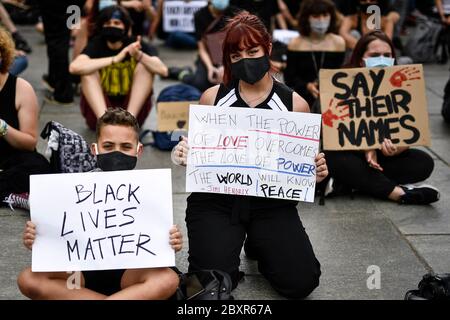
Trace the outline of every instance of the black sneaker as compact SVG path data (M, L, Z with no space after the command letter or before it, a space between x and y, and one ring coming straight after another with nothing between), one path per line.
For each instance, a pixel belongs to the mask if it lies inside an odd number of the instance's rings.
M54 85L50 80L48 74L44 74L43 76L42 74L42 83L48 91L53 92L55 91Z
M431 186L427 185L421 185L417 186L411 185L403 185L400 187L404 190L405 194L401 196L399 203L403 204L429 204L435 202L439 200L440 196L439 190Z
M19 50L23 51L27 53L31 53L32 51L31 47L29 45L25 39L24 39L20 33L16 31L12 35L13 41L14 39L16 49Z
M47 92L49 93L45 94L44 101L46 102L54 105L67 106L73 105L73 98L72 100L64 101L56 100L52 92Z
M193 73L193 71L191 67L169 67L168 71L168 75L166 79L179 80L181 80L185 75Z

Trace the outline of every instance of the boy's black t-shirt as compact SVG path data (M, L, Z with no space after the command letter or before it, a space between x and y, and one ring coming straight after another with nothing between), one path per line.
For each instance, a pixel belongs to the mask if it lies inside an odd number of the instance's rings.
M128 55L123 61L122 61L103 68L99 70L102 87L107 96L112 97L122 97L128 95L131 89L132 80L135 68L137 63L135 59ZM108 57L112 57L118 54L123 48L136 41L135 37L125 39L121 48L117 50L113 50L108 47L106 42L100 35L95 37L91 38L82 53L93 59ZM142 51L151 56L156 56L157 52L156 49L141 41Z

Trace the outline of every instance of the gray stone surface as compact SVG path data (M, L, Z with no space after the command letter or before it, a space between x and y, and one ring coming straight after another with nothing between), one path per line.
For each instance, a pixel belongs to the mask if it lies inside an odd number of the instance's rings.
M324 206L302 203L298 205L299 213L322 267L322 275L320 285L307 299L402 299L407 290L415 288L422 275L429 270L449 273L450 209L449 197L450 189L450 127L443 122L440 113L443 91L449 75L447 65L425 65L425 75L432 142L431 148L420 148L430 153L435 160L435 170L427 183L433 184L441 190L441 201L429 206L403 206L358 195L353 199L346 197L327 199ZM8 208L0 208L0 271L0 299L23 299L16 285L16 278L20 271L31 263L31 255L22 245L22 231L29 214L20 210L12 211ZM46 72L46 57L43 36L36 33L32 27L22 27L21 31L33 46L34 51L29 57L30 66L23 75L35 88L41 108L40 119L40 131L48 120L55 120L83 135L91 143L95 137L94 133L88 130L79 112L78 97L72 106L61 107L43 103L43 87L41 83L41 75ZM180 226L184 234L185 246L176 257L176 263L180 270L187 271L188 243L184 219L187 195L184 191L185 180L183 168L173 165L170 160L170 153L146 147L137 168L172 168L174 222ZM250 260L241 253L241 266L246 275L245 279L233 293L237 299L282 299L259 273L256 261ZM193 65L196 55L194 51L176 51L168 49L157 43L163 61L170 66ZM366 269L372 265L379 266L381 273L381 289L369 290L366 283L369 276ZM155 96L165 87L176 82L156 78L154 88ZM156 114L154 108L144 125L144 129L156 127ZM45 142L41 138L37 147L42 153L45 149Z

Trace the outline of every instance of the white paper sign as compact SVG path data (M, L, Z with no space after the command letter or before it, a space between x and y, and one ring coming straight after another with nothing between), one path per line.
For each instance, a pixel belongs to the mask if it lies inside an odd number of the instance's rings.
M314 159L319 149L321 115L317 114L289 112L247 108L223 108L208 106L190 105L188 142L190 147L187 161L186 182L186 192L206 192L253 196L311 202L314 201L316 171Z
M206 1L164 1L163 6L163 31L168 32L179 31L191 33L191 32L195 32L194 13L203 7L204 7L209 3Z
M141 170L40 175L31 175L30 180L30 200L31 218L36 227L37 234L32 251L32 271L70 271L159 267L175 265L175 254L169 243L169 231L173 222L171 171L167 169Z
M299 32L294 30L276 29L273 32L273 39L281 42L287 45L288 45L291 40L299 36Z

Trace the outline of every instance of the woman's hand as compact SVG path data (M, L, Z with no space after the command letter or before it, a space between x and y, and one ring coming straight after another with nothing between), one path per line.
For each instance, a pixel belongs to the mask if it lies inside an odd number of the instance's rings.
M24 231L23 236L23 242L26 248L27 248L32 251L32 247L36 236L36 226L31 221L27 221Z
M312 96L317 99L319 96L319 90L317 81L313 82L309 82L306 86L307 90L311 93Z
M316 182L319 183L325 179L328 175L328 170L324 153L320 153L316 156L315 160L316 168Z
M390 139L385 138L381 146L381 150L384 156L394 156L399 154L408 149L408 147L398 147L394 145Z
M377 170L383 171L383 169L379 164L377 160L377 155L376 150L368 150L366 151L365 152L365 156L369 166Z
M183 245L183 239L181 231L179 230L177 225L173 225L169 232L170 236L170 240L169 242L172 248L175 252L177 252L181 250Z
M215 68L217 67L212 67L208 69L208 81L213 84L218 84L222 81L223 75L223 71L224 73L223 67Z
M186 137L182 136L182 138L179 143L175 146L172 152L172 158L173 162L179 165L186 166L187 164L187 157L189 149L188 143L188 139Z

